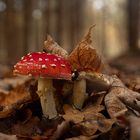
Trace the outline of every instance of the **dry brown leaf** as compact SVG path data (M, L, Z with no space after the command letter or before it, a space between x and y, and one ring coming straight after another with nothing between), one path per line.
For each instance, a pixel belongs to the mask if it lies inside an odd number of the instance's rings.
M69 138L65 139L66 140L92 140L88 137L86 136L82 136L81 134L81 136Z
M90 44L92 43L91 36L91 29L94 27L92 26L89 30L88 34L84 37L84 38L76 47L71 53L68 58L68 59L70 62L72 66L73 70L76 69L80 71L84 70L97 71L97 72L100 71L100 70L102 66L101 59L99 55L97 54L96 49Z
M140 118L132 116L130 118L130 123L131 131L130 136L131 136L130 140L139 140L140 136Z
M48 140L50 139L46 136L38 136L40 135L34 136L25 136L19 135L17 136L19 140L21 139L22 140Z
M105 105L109 114L112 117L110 118L118 117L122 115L126 115L125 114L128 110L127 106L128 107L129 107L134 110L139 112L140 114L140 104L139 102L140 98L140 94L137 92L135 92L131 90L126 87L125 86L120 79L115 76L111 77L113 78L113 82L109 92L105 97Z
M16 135L8 135L0 133L0 140L17 140L17 139Z
M1 108L0 113L0 118L4 118L9 116L13 113L16 112L14 111L20 108L25 104L32 101L32 100L29 89L30 83L31 81L29 80L27 81L23 84L19 85L7 94L1 93L0 94L0 104Z
M70 129L70 123L67 121L63 121L62 123L58 125L56 130L51 138L52 139L54 140L61 139L62 136L66 134L64 133L67 133Z
M61 121L62 123L62 119L60 118L52 120L49 120L45 118L40 119L36 116L30 116L30 112L29 112L28 108L23 108L25 109L19 110L21 111L16 114L16 121L13 122L7 129L4 129L4 132L12 134L15 134L18 138L19 139L28 140L26 139L35 140L42 140L51 139L51 138L55 133L57 129L58 123L59 125ZM8 118L4 119L4 122L5 126L7 122L5 122L5 120ZM10 123L8 119L8 122L11 124L11 121ZM25 114L26 112L26 116ZM3 125L2 126L3 128Z
M117 77L112 78L114 79L114 81L111 88L109 92L105 97L105 105L108 112L111 118L113 118L117 116L119 112L123 113L124 114L127 110L127 106L126 108L125 104L122 103L118 97L118 95L122 90L121 86L122 87L124 87L124 85L121 81L117 79Z
M98 113L94 115L93 115L89 118L82 122L78 124L77 123L77 127L79 127L79 129L82 133L82 135L89 136L90 136L94 135L97 131L98 130L103 133L107 132L108 131L112 128L112 125L115 121L112 119L106 119L102 114Z
M79 123L86 119L87 118L89 118L94 115L103 110L105 108L101 105L95 106L91 106L86 109L83 111L82 112L78 110L74 109L70 106L68 105L64 105L63 109L64 108L65 115L64 113L63 118L67 121L73 121L75 123Z
M8 94L9 92L10 91L14 88L18 86L19 85L23 84L30 79L26 77L12 77L10 78L5 78L0 80L0 92L3 93Z
M39 127L40 121L37 117L32 117L28 123L19 122L12 127L11 130L12 134L20 135L27 136L38 135L42 133Z
M104 100L104 99L106 92L104 91L102 92L94 93L94 92L89 96L89 100L88 98L85 104L85 106L92 104L92 106L97 106L101 104Z
M128 76L123 79L125 79L124 83L125 82L128 88L137 92L140 92L140 76L137 76L133 77L135 76L129 77Z
M72 121L76 123L78 123L82 121L83 121L84 117L79 110L74 109L70 106L68 105L64 105L63 107L65 114L64 113L63 118L67 121Z
M49 36L48 34L47 39L48 40L44 41L44 50L47 52L49 52L53 54L56 54L65 58L69 57L68 56L68 54L66 50L61 47L54 41L50 35Z
M87 108L83 111L82 112L72 108L73 107L71 107L67 105L64 106L65 115L63 115L63 116L65 120L74 122L76 124L73 127L74 130L79 131L80 131L82 135L87 136L93 136L97 131L98 130L102 133L104 133L108 131L112 128L112 125L115 121L112 119L107 119L100 113L99 113L103 108L103 106L99 105L95 106L91 106Z
M59 123L59 120L58 119L54 120L49 120L43 119L41 120L37 117L32 116L32 118L26 122L24 121L19 121L15 124L12 126L11 131L12 134L16 134L19 137L24 137L22 138L26 137L25 138L27 137L34 140L37 139L41 139L39 140L46 138L51 138L51 137L56 131L57 127Z

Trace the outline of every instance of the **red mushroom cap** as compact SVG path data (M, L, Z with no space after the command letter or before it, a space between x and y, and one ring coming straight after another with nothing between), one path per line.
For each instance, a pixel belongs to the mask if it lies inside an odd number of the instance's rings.
M27 75L32 76L49 77L55 79L62 79L71 80L71 68L69 62L60 56L54 55L56 54L51 54L43 52L32 52L34 53L30 53L23 57L21 59L14 67L14 74Z

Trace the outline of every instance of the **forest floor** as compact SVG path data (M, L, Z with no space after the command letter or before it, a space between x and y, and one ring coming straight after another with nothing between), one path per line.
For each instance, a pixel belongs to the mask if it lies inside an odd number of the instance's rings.
M35 79L28 78L18 77L13 76L11 68L1 65L0 71L0 119L0 139L2 140L6 139L7 140L27 140L25 139L34 140L59 139L62 140L64 139L69 140L91 140L89 139L106 140L112 139L115 140L130 140L128 139L134 140L139 139L140 132L140 104L139 99L135 96L131 96L134 104L129 102L129 95L125 90L127 99L128 97L128 102L123 99L119 99L118 105L116 101L112 101L115 97L108 96L114 106L109 104L104 98L112 92L114 95L122 92L122 88L119 84L106 90L100 91L93 90L86 101L82 110L78 110L73 107L70 100L71 98L71 94L65 97L59 92L59 101L57 108L60 115L57 118L50 120L42 116L42 112L39 98L36 92L37 87L37 83ZM118 58L110 63L110 67L112 74L116 74L119 80L121 80L126 88L131 91L138 93L140 93L140 56L127 55L122 57ZM111 117L114 115L114 109L111 108L115 106L116 109L118 106L122 107L120 111L115 110L115 117ZM59 82L60 86L62 86L64 81ZM54 80L55 85L59 81ZM122 100L123 106L119 103Z
M29 77L17 76L13 76L13 68L1 65L0 66L0 140L95 140L138 140L140 136L140 59L140 55L134 54L135 55L129 54L119 57L107 64L104 64L104 69L101 71L103 65L102 61L97 53L95 48L91 46L91 35L90 37L91 27L88 33L80 43L75 48L70 55L49 37L47 41L45 41L45 50L50 52L52 57L55 53L55 57L64 62L62 57L66 57L66 61L68 60L72 67L70 71L75 72L70 74L72 79L72 75L75 75L74 79L69 81L57 79L53 80L54 98L55 106L58 113L57 117L50 119L44 116L43 107L48 105L42 103L41 101L47 102L46 98L39 94L37 79ZM33 57L29 54L22 58L19 63L15 65L14 69L17 73L17 67L20 64L25 64L24 69L18 69L25 73L28 70L33 70L33 72L37 72L36 65L40 68L39 63L42 67L42 61L40 64L40 58L35 60L30 58L28 62L23 60L24 58ZM62 64L59 69L54 70L55 67L51 69L54 73L60 71L60 75L65 71L61 68ZM56 66L53 61L45 62L45 67L47 63L47 67ZM38 53L34 53L35 57L40 56L47 55L48 52L42 52ZM48 112L52 112L52 105L48 110ZM78 83L80 87L78 90ZM82 83L83 87L79 83Z

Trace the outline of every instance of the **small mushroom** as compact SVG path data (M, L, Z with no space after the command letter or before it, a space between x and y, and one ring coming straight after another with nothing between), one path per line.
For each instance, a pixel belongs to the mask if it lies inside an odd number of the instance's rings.
M86 36L82 39L82 41L78 43L78 44L75 48L70 54L68 57L68 59L72 67L72 70L76 70L73 75L74 78L72 79L76 79L74 81L73 98L73 103L76 108L81 109L82 109L84 103L87 97L86 90L87 86L87 82L85 78L86 77L77 78L79 79L75 78L75 77L77 73L81 73L86 72L86 73L90 72L95 73L93 72L98 72L100 71L102 67L102 63L101 59L96 50L92 45L91 32L92 28L96 25L94 25L90 27L88 32Z
M73 97L73 103L76 108L81 109L82 109L84 103L88 96L88 94L86 94L87 89L88 87L88 92L90 91L94 91L92 90L95 89L99 91L108 90L110 88L113 81L112 77L105 74L94 72L88 72L84 71L78 72L78 75L76 74L77 72L76 70L72 75L73 76L72 79L74 79Z
M14 74L18 74L23 75L33 76L38 78L38 89L37 94L39 95L41 103L43 114L44 116L49 118L50 119L55 118L57 115L56 107L54 97L54 90L53 83L52 79L58 79L71 80L71 68L67 60L66 60L60 56L54 55L56 54L51 54L43 52L33 52L35 53L30 53L27 55L21 58L21 59L14 67Z

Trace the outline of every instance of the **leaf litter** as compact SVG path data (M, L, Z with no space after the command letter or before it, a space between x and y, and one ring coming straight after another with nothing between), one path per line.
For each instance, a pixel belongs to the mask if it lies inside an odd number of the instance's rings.
M59 92L59 102L57 103L59 107L59 111L60 115L56 118L51 120L43 117L39 99L36 93L37 85L35 79L29 79L19 77L15 77L4 73L1 75L0 84L0 128L1 132L0 137L2 139L6 138L8 140L29 140L51 140L55 139L78 140L105 139L126 139L126 140L130 138L129 133L132 133L131 140L134 137L138 138L139 134L140 133L136 133L139 128L139 126L132 122L139 122L140 112L140 106L139 81L139 77L130 80L130 77L125 77L125 74L123 73L124 78L119 75L122 81L116 76L112 75L114 69L109 68L110 75L105 74L101 74L101 69L103 69L103 64L100 57L97 53L96 49L92 46L91 33L91 29L94 27L91 27L88 33L85 37L76 47L71 53L70 55L63 49L49 36L44 44L45 50L58 55L63 56L69 60L72 66L72 70L76 69L80 71L83 70L87 73L85 80L87 78L88 90L88 96L85 102L82 110L78 110L74 108L70 100L72 99L72 83L63 82L63 81L54 80L54 84L57 92ZM98 88L105 84L105 88ZM91 76L89 72L93 72ZM92 88L92 84L93 85L95 89ZM118 69L117 72L121 72ZM96 80L96 86L94 85ZM135 131L131 131L135 128ZM10 71L7 69L8 73Z

